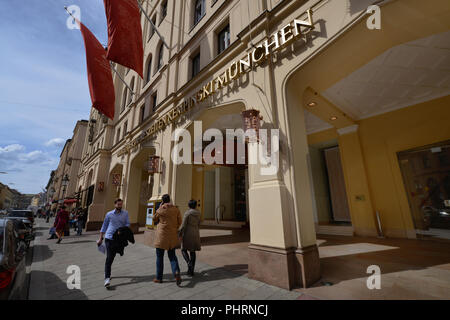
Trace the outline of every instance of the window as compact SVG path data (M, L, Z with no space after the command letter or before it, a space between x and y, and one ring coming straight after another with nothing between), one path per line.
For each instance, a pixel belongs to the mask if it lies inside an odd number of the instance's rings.
M123 93L123 97L122 102L121 111L122 113L125 109L127 102L127 89L125 86Z
M152 111L155 112L157 107L157 92L156 92L152 95L151 99L152 107Z
M129 96L128 94L128 98L127 105L128 105L132 102L133 96L132 92L130 92ZM134 85L135 79L133 78L130 84L130 87L131 91L134 91Z
M128 132L128 122L127 120L124 124L123 133L123 138L125 138L125 137Z
M192 73L191 75L193 79L200 71L200 53L199 53L193 57L192 60Z
M151 77L151 68L152 60L151 55L148 59L146 74L145 84L146 84L150 81Z
M157 69L158 71L162 68L164 61L163 63L164 53L164 47L162 43L160 46L158 58L158 62Z
M145 118L145 105L143 105L140 110L140 123L143 123Z
M194 9L194 26L198 23L205 14L205 8L206 8L205 4L205 0L195 0Z
M167 0L163 2L161 6L161 13L160 24L163 21L167 14Z
M121 131L119 127L117 130L116 139L116 145L120 140L120 135Z
M155 32L155 28L152 26L154 25L156 25L156 14L152 17L151 21L153 22L153 25L150 22L149 25L150 30L149 34L148 39L149 41L153 36Z
M221 30L218 34L218 54L220 54L227 49L230 45L230 28L229 23L226 27Z

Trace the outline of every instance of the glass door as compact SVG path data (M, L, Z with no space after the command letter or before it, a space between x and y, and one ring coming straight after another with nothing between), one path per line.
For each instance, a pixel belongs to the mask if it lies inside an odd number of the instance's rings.
M450 141L441 143L399 153L398 157L413 219L417 235L450 239Z

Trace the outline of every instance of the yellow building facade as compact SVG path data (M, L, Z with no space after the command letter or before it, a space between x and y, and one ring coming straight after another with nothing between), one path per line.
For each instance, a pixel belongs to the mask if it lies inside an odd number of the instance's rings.
M370 26L370 22L377 17L377 8L367 11L374 1L329 0L325 1L226 0L186 1L146 1L147 15L154 20L167 45L167 49L142 14L145 50L145 79L119 65L115 67L133 91L133 95L115 74L116 114L114 121L106 119L93 108L87 131L76 190L83 191L82 203L89 208L87 229L99 229L107 211L112 209L114 198L123 197L134 230L149 225L149 208L167 192L182 211L186 210L189 199L198 200L204 225L236 227L248 226L250 230L249 261L249 277L285 288L309 286L320 278L320 264L315 234L331 234L412 238L427 236L446 237L448 229L445 214L449 199L448 172L450 101L449 54L450 2L437 0L431 4L417 0L397 0L378 3L381 30ZM242 128L242 110L257 109L263 117L262 128L280 130L280 169L273 175L261 175L261 166L252 164L237 166L174 164L171 158L176 143L172 139L175 130L182 128L195 135L196 120L201 123L201 134L212 127L220 130ZM160 173L148 175L150 156L160 156ZM151 246L153 233L151 226L146 230L146 240Z

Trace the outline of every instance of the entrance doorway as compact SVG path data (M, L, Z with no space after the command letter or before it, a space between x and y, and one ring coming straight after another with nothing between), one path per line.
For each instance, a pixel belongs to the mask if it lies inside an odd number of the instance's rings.
M311 174L314 198L315 198L314 207L314 213L316 225L316 232L319 234L328 234L352 236L353 232L343 170L341 161L340 150L336 139L329 141L309 146L311 169Z
M411 212L416 232L420 237L433 237L450 239L450 140L444 142L398 153L399 162L407 194Z
M248 171L246 166L237 165L233 166L205 165L197 165L193 166L192 193L192 198L198 201L198 209L202 215L202 220L204 225L233 226L237 227L245 225L248 221L247 195L248 185Z

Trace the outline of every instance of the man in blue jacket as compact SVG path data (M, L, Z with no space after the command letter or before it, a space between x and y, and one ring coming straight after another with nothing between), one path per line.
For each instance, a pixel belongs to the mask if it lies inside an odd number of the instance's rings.
M115 204L115 209L107 213L100 232L100 238L97 243L99 247L105 238L106 255L105 270L105 281L104 286L109 288L110 284L111 272L111 267L113 262L116 255L116 251L114 249L113 236L116 231L117 230L122 227L129 227L130 225L128 212L122 209L123 203L122 199L118 199L114 202Z

